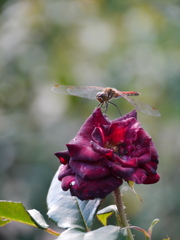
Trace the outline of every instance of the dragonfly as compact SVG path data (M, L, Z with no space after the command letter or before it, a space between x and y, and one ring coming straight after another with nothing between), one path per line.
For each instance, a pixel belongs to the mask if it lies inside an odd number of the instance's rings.
M140 94L140 93L133 91L120 91L114 88L107 87L89 86L77 86L59 85L55 85L50 89L54 92L58 94L71 95L94 100L96 99L101 107L105 104L106 104L106 108L108 103L110 103L114 105L116 105L109 101L114 98L123 98L133 105L136 109L145 114L156 117L160 117L161 115L159 111L155 108L147 104L136 99L129 97L132 96L136 96Z

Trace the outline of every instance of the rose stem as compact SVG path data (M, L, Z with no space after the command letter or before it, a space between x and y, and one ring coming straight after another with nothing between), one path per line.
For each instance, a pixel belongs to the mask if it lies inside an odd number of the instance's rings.
M134 240L134 238L130 229L129 227L128 229L129 225L129 224L125 213L123 204L121 195L120 188L117 188L114 192L115 201L117 206L120 218L121 223L121 227L127 227L128 239L129 240Z

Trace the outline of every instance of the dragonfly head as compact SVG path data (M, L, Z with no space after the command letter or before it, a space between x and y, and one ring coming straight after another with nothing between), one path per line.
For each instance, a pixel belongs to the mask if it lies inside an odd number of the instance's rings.
M96 94L96 99L101 103L105 103L103 102L110 100L107 98L107 94L103 92L99 92Z

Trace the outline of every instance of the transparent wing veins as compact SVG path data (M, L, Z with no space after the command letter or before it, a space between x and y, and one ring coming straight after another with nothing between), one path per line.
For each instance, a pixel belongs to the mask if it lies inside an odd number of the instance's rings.
M56 85L51 88L51 90L54 92L59 94L70 95L76 96L89 99L96 99L96 94L100 91L104 91L105 88L101 87L93 86L74 86L60 85ZM119 94L118 98L122 97L125 99L136 108L136 109L145 114L156 117L160 117L161 115L159 111L155 108L147 104L136 99L130 97L124 94L120 90L119 92L118 90Z
M151 116L158 117L162 116L161 115L159 111L155 108L147 104L136 99L130 97L123 94L122 97L124 98L130 103L138 110L141 112Z
M51 88L52 91L59 94L70 95L76 96L84 98L92 99L96 99L96 95L99 91L103 91L104 88L102 87L88 86L84 87L78 86L70 86L60 85L56 85Z

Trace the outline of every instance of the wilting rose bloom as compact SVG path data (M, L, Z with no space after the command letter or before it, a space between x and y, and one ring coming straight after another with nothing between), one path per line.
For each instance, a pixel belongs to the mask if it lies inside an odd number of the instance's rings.
M97 108L82 126L76 136L66 145L68 150L66 151L55 153L61 163L58 180L62 181L62 189L65 191L69 190L73 196L77 196L80 200L85 200L97 198L103 198L120 186L123 181L132 181L138 184L152 184L158 182L160 177L156 172L158 161L158 154L150 136L146 133L137 120L137 114L135 110L122 117L112 121L102 114L101 109Z

